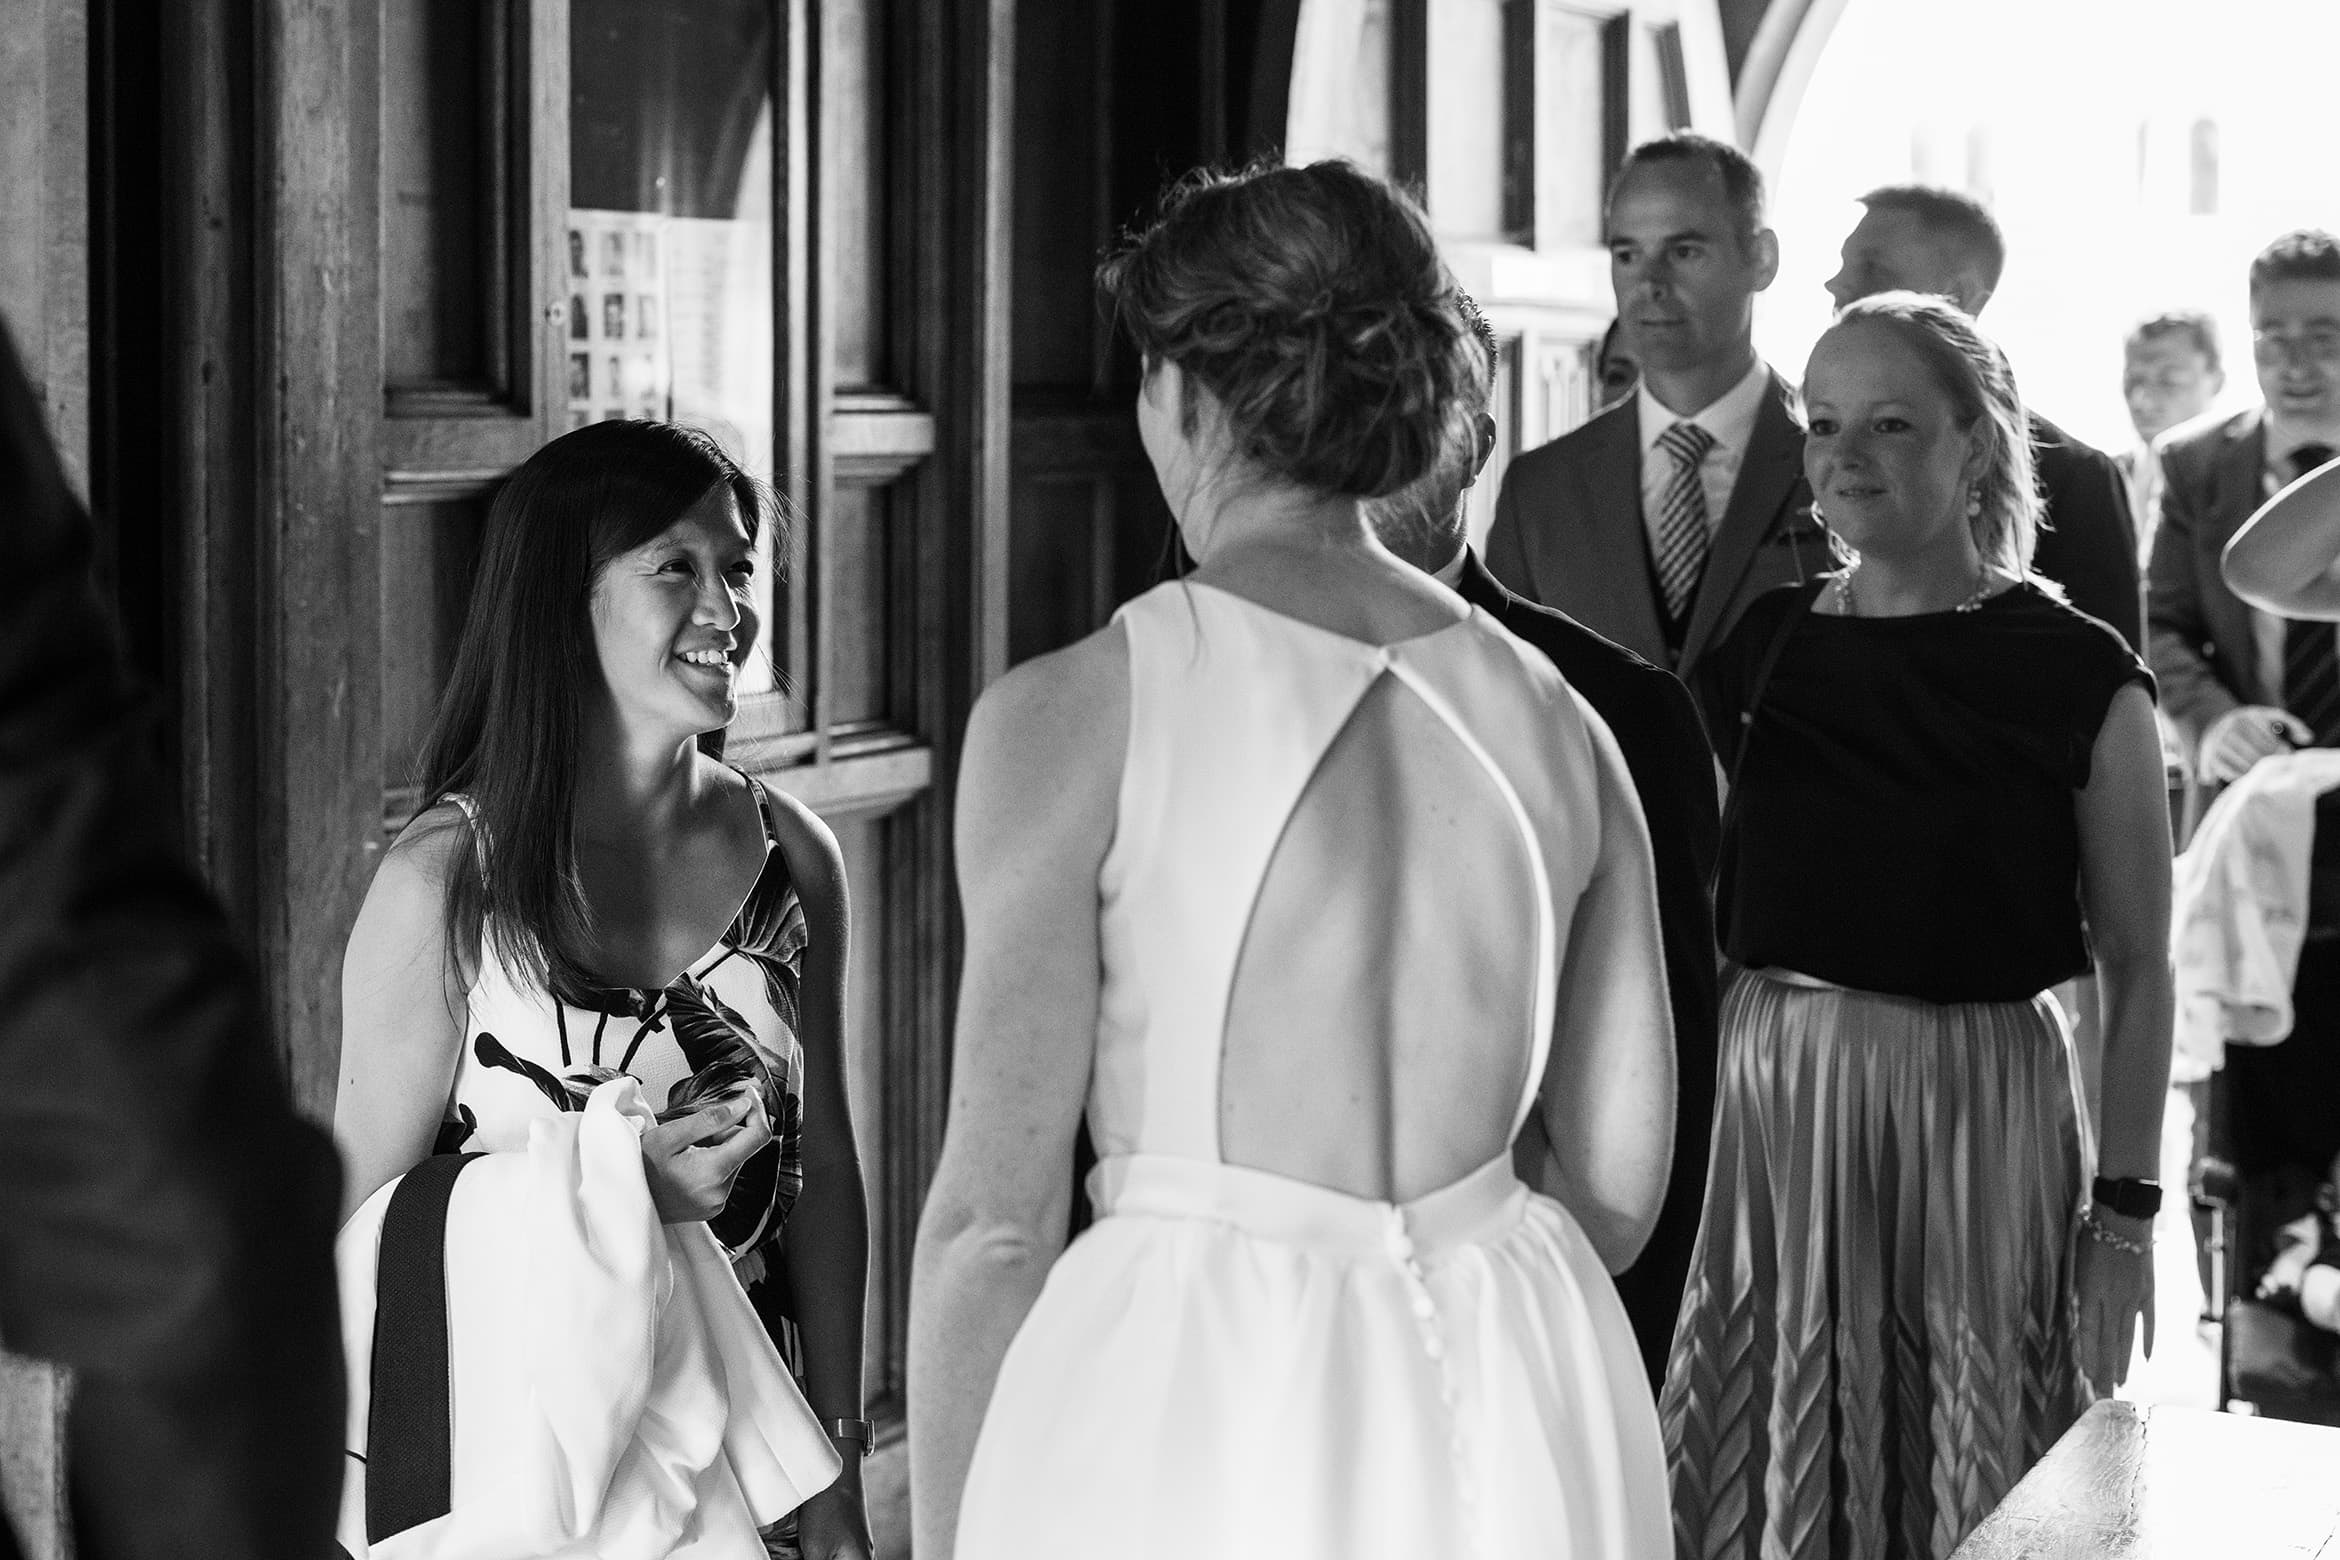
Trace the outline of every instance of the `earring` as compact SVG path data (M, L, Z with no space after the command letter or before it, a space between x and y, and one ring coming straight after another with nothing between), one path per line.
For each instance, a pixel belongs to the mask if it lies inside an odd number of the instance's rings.
M1978 488L1970 485L1967 496L1966 509L1966 515L1970 521L1979 516L1982 508L1982 499Z
M1827 522L1819 501L1815 498L1809 508L1809 514L1812 521L1817 525L1825 526Z

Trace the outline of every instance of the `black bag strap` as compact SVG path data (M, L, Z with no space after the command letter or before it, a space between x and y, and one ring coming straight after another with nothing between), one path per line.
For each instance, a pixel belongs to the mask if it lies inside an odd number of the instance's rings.
M1807 582L1788 605L1764 645L1738 713L1739 729L1729 776L1722 828L1723 838L1729 838L1738 806L1740 779L1761 701L1774 669L1789 640L1810 611L1820 592L1833 582L1831 576Z
M456 1177L478 1153L429 1157L405 1174L386 1207L379 1246L366 1453L366 1524L369 1543L378 1543L451 1510L451 1434L445 1232L447 1210Z

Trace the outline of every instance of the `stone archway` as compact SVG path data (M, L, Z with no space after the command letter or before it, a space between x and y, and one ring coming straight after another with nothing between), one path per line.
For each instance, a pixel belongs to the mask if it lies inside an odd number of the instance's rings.
M1784 157L1788 128L1793 124L1816 65L1850 0L1772 0L1759 5L1760 15L1733 82L1738 140L1770 178L1775 178Z

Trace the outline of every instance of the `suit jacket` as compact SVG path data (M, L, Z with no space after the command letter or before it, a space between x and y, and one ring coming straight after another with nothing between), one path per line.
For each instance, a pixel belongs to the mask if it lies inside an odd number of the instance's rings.
M2144 653L2142 598L2136 558L2136 530L2130 514L2128 486L2114 460L2034 413L2030 420L2046 527L2040 533L2033 561L2038 573L2063 585L2070 605L2114 628L2134 650Z
M14 1350L76 1368L67 1457L80 1555L108 1560L199 1554L243 1560L312 1560L329 1554L341 1475L344 1388L332 1256L340 1166L326 1137L296 1116L271 1054L256 983L219 910L176 854L169 821L178 811L154 768L152 708L126 678L90 575L91 527L63 480L33 394L0 330L0 1334ZM15 1550L0 1521L0 1556Z
M1458 592L1545 655L1609 727L1617 741L1645 813L1652 841L1661 935L1676 1042L1678 1101L1670 1180L1655 1231L1639 1259L1617 1282L1653 1384L1662 1381L1702 1210L1716 1082L1718 971L1711 894L1721 833L1712 756L1692 697L1675 677L1555 611L1524 600L1506 589L1467 551Z
M2263 702L2251 609L2225 585L2220 564L2226 542L2263 501L2266 442L2264 411L2256 408L2171 435L2161 446L2164 479L2160 521L2150 563L2147 658L2159 684L2162 708L2181 733L2190 757L2208 726L2238 705Z
M1568 616L1653 663L1688 678L1705 652L1724 637L1750 602L1774 586L1808 578L1834 566L1802 472L1803 437L1790 387L1773 371L1723 517L1715 531L1678 658L1668 653L1642 519L1640 446L1636 400L1629 399L1562 437L1514 459L1507 468L1487 546L1487 566L1514 591Z

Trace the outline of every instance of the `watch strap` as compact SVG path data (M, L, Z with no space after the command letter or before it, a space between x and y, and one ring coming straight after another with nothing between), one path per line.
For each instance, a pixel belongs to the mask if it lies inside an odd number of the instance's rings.
M862 1455L867 1456L874 1447L875 1432L872 1422L863 1418L839 1418L826 1421L827 1434L834 1440L853 1443Z
M2129 1218L2150 1219L2158 1215L2162 1202L2162 1188L2157 1181L2129 1177L2111 1178L2097 1175L2091 1188L2094 1201L2116 1214Z

